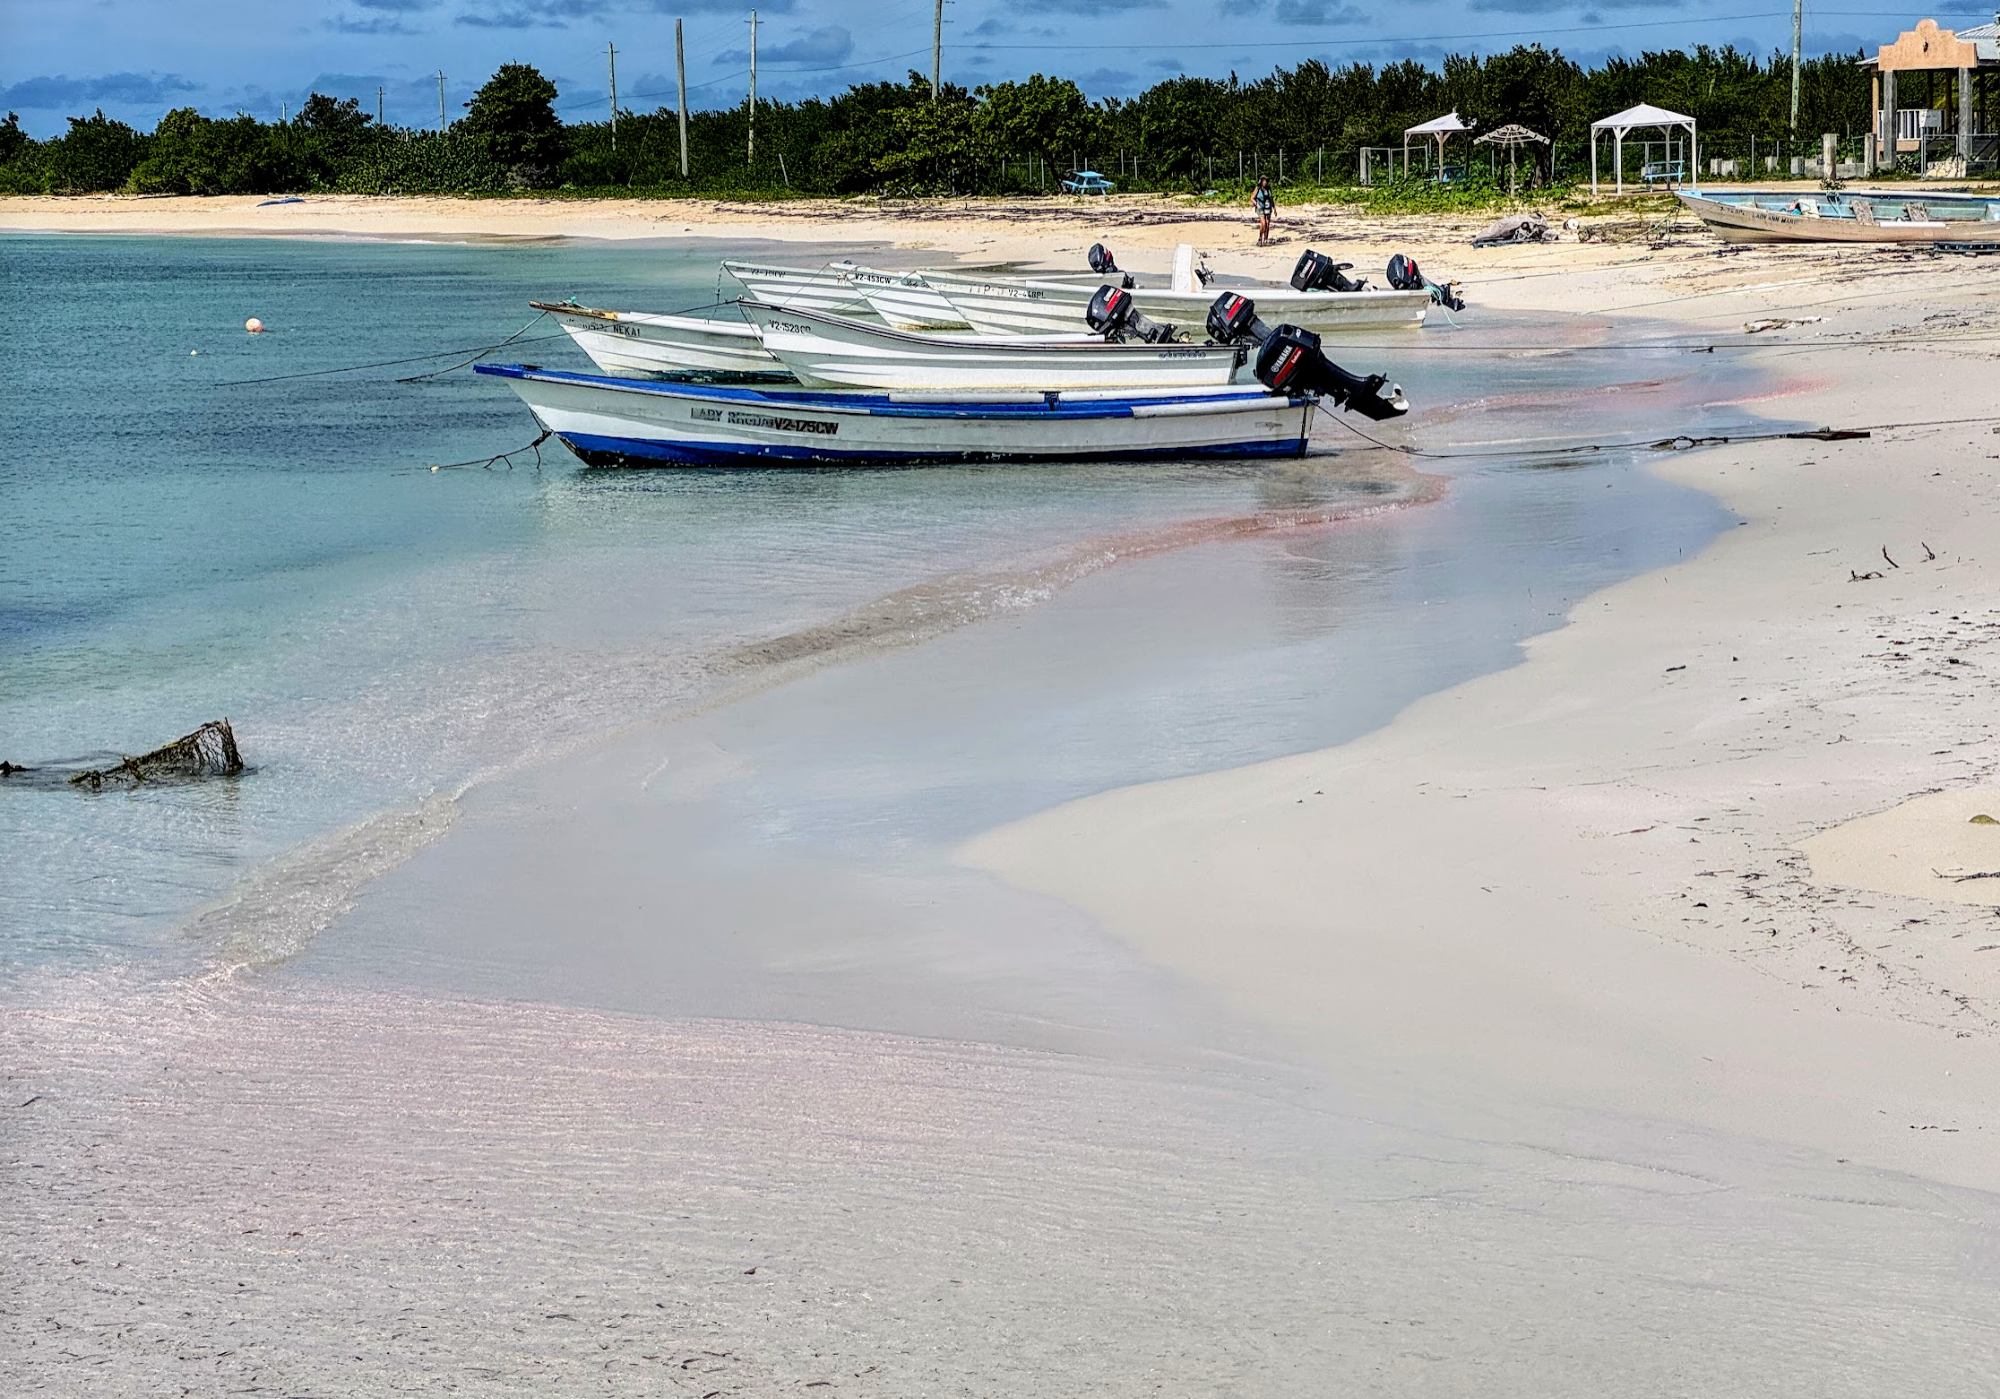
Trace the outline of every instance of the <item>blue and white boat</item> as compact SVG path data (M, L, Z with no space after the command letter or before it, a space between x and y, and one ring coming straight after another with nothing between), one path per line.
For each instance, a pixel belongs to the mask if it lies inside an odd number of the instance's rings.
M1274 393L1259 385L1139 392L1113 390L949 392L867 392L724 386L613 378L520 365L476 365L477 372L506 380L542 425L590 465L793 466L1035 461L1282 457L1303 455L1319 399L1311 394Z

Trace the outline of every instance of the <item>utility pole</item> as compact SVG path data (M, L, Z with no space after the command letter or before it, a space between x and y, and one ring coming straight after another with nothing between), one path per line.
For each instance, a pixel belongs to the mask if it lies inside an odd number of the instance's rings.
M1798 125L1800 94L1800 64L1802 25L1802 0L1794 0L1790 109L1790 128L1795 133Z
M682 178L686 179L689 175L689 163L683 26L682 19L676 18L676 57L678 88L678 108L680 147L680 169Z
M934 14L933 68L931 78L931 99L933 103L938 101L940 89L942 29L942 16L944 0L935 0Z
M446 129L445 86L445 76L441 69L437 75L438 83L440 131L442 134Z
M610 91L610 145L614 153L616 149L616 134L618 111L615 70L615 44L608 44L609 81Z
M376 117L378 128L383 124L383 108L384 88L378 85L377 100L377 112Z
M756 11L751 10L748 21L750 32L750 59L749 82L747 163L754 163L757 62L757 28L759 23Z

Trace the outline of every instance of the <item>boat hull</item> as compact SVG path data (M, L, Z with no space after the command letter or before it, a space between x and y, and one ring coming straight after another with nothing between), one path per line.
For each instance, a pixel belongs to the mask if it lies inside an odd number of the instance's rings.
M1814 242L1972 246L2000 247L2000 221L1972 218L1864 221L1849 214L1809 216L1707 197L1696 191L1676 191L1683 205L1723 240L1731 243ZM1878 196L1870 201L1871 209L1878 198L1884 204L1926 203L1922 196ZM1844 198L1847 205L1863 196L1849 195Z
M1084 313L1099 286L1020 279L981 279L932 272L925 277L974 329L993 334L1040 335L1084 330ZM1428 291L1373 290L1353 293L1299 292L1289 288L1237 288L1256 303L1259 317L1271 324L1290 323L1323 335L1420 328L1432 303ZM1132 290L1135 308L1147 317L1198 333L1205 324L1208 311L1223 288L1191 292L1141 288Z
M691 373L739 375L775 379L789 377L789 372L764 346L754 326L744 323L536 303L530 304L551 315L604 373L614 376L681 376Z
M1248 351L1236 346L1117 344L1086 334L1057 338L926 334L900 331L847 318L745 303L745 314L762 335L763 343L802 383L819 387L940 390L999 389L1058 391L1101 388L1152 391L1225 386L1236 380L1245 365Z
M1317 402L1242 388L1196 393L1147 395L1027 393L943 396L756 389L607 378L527 367L482 365L476 371L505 379L541 423L589 464L760 467L984 462L1283 457L1303 454Z
M810 269L727 261L722 265L746 290L753 300L772 306L851 316L877 314L893 327L911 330L967 328L967 323L945 298L916 274L885 273L846 262Z

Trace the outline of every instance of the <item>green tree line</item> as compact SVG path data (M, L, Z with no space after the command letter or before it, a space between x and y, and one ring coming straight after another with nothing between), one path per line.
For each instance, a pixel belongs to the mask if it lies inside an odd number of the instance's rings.
M1126 188L1197 189L1235 178L1242 153L1268 174L1275 153L1290 152L1290 173L1351 177L1361 146L1400 146L1402 129L1453 109L1482 130L1517 121L1554 140L1524 153L1531 182L1548 178L1553 161L1582 150L1591 121L1644 100L1696 117L1706 144L1756 136L1770 143L1789 134L1791 71L1783 54L1762 61L1732 48L1659 51L1586 69L1557 51L1532 44L1487 57L1451 56L1435 69L1416 62L1334 67L1312 60L1255 80L1172 77L1129 99L1089 100L1073 80L1042 75L970 89L946 84L934 101L927 78L858 84L833 97L757 104L755 160L750 159L748 103L688 116L689 176L681 176L679 117L670 109L565 125L556 114L557 87L530 65L504 65L445 132L381 126L354 101L315 94L287 121L205 117L190 107L169 112L149 134L95 112L48 141L29 138L11 112L0 128L0 193L488 192L525 189L686 194L1000 193L1047 188L1077 159L1117 152L1117 173ZM1824 55L1803 65L1797 138L1815 150L1820 132L1857 133L1869 127L1869 76L1850 55Z

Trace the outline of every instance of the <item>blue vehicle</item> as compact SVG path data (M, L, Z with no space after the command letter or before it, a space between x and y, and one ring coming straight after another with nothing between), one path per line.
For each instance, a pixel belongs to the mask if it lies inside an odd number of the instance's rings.
M1065 193L1080 195L1107 195L1115 191L1115 184L1107 179L1098 172L1085 170L1075 172L1061 182Z

